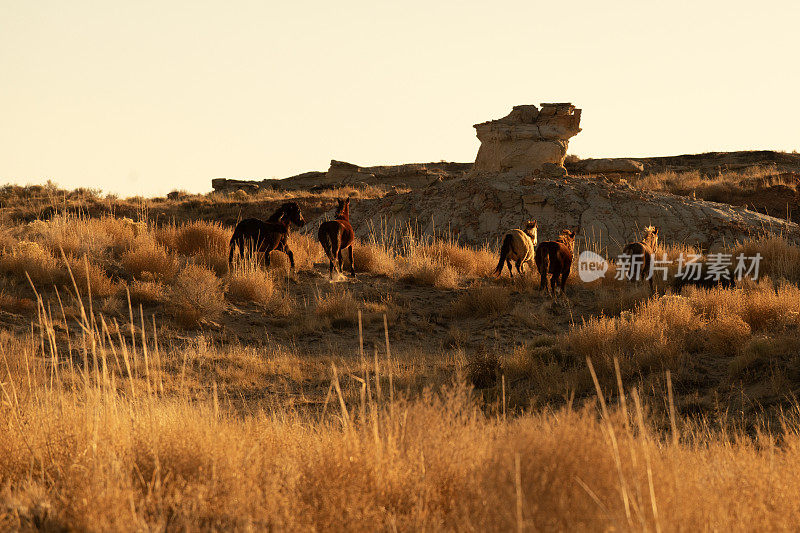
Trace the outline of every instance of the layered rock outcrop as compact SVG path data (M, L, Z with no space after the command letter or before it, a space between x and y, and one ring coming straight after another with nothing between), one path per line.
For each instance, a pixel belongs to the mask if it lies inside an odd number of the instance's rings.
M251 181L220 178L212 179L212 186L215 192L227 193L242 190L248 193L254 193L263 190L314 190L347 186L363 187L370 186L405 188L424 188L434 183L464 176L472 167L471 163L436 162L364 167L333 159L327 172L312 171L283 179L267 179L259 181Z
M557 237L562 229L580 225L582 234L609 254L616 254L646 226L652 224L659 227L662 240L697 246L705 250L714 250L766 231L780 232L796 241L800 240L799 225L742 208L663 193L641 191L624 184L615 184L605 180L576 177L552 178L521 172L481 173L467 178L448 181L422 191L391 195L380 199L360 201L351 207L351 218L358 234L363 237L375 228L386 228L390 231L401 231L410 225L422 233L441 233L448 231L461 242L476 245L495 243L510 229L519 227L527 219L538 220L540 241Z
M569 103L542 103L540 109L533 105L525 105L515 106L509 115L500 119L474 125L481 144L473 168L477 172L483 171L494 172L521 171L544 172L551 175L565 174L563 164L567 151L569 139L581 131L580 124L581 110Z

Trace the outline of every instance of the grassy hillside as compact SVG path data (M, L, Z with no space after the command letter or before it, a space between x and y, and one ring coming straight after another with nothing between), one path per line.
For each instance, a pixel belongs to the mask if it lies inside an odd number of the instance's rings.
M447 237L423 240L411 231L375 235L355 246L357 279L329 283L322 250L311 235L292 233L297 271L277 251L268 270L250 258L228 267L227 248L234 221L241 216L266 216L288 197L297 198L307 215L328 209L336 196L375 197L380 190L149 199L115 199L87 191L8 187L3 190L0 235L0 526L4 529L343 529L695 529L786 528L797 522L797 394L800 383L800 248L773 234L731 245L731 252L762 253L762 279L730 289L686 289L680 294L661 282L656 291L610 277L586 285L573 272L564 297L555 302L539 289L538 273L495 279L496 250L461 247ZM660 250L673 257L684 249L667 241Z

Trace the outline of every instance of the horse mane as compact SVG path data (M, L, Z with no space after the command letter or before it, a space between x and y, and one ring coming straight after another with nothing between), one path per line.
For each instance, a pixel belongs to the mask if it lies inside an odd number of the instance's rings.
M282 218L289 216L289 210L293 207L298 209L297 202L288 202L281 205L267 220L267 222L282 222Z

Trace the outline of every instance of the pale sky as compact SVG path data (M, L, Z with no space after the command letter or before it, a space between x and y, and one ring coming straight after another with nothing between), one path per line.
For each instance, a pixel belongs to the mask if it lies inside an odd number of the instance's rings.
M583 109L582 132L572 139L569 151L582 157L646 156L748 149L800 150L800 64L798 39L800 5L797 1L695 2L614 1L536 2L224 1L0 0L0 183L44 183L48 178L67 188L85 186L122 194L160 195L174 189L208 192L212 177L255 179L283 177L310 170L326 170L331 158L367 165L436 161L473 161L479 145L472 124L505 116L513 105L568 100Z

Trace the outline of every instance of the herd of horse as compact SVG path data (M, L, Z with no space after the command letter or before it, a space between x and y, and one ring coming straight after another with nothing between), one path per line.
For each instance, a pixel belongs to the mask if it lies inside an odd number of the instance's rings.
M306 224L300 208L296 202L287 202L280 206L266 222L255 218L244 219L236 225L229 247L229 264L233 264L235 251L238 248L240 258L249 252L261 258L268 267L270 263L269 255L274 249L287 254L292 270L295 266L293 254L289 246L289 236L291 223L300 228ZM349 219L350 198L339 199L334 220L324 222L319 226L318 239L330 262L329 274L332 280L335 262L337 274L342 271L343 251L349 251L351 276L355 277L355 270L352 244L355 240L355 233Z
M549 278L549 290L555 297L557 287L563 293L572 266L575 240L579 228L563 230L556 240L538 242L538 221L527 221L523 229L514 229L505 234L501 245L499 262L493 274L499 277L506 265L513 278L512 261L519 275L523 273L526 264L534 264L540 276L540 289L547 288ZM301 227L306 224L299 206L296 202L287 202L280 206L266 222L255 218L244 219L237 224L230 242L229 263L233 263L236 247L241 258L248 250L262 258L268 267L270 251L279 250L288 256L292 269L295 265L293 254L289 247L290 228L292 224ZM339 199L334 219L320 223L318 239L329 261L329 275L332 280L335 269L338 275L342 270L343 252L348 251L351 276L356 277L353 250L355 233L350 221L350 198ZM643 273L648 272L658 240L658 229L652 226L645 228L645 237L640 241L628 243L622 253L642 259L632 266L638 270L629 274L629 279L644 279ZM650 277L650 287L653 288L653 281Z

